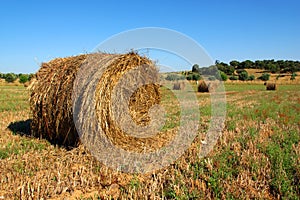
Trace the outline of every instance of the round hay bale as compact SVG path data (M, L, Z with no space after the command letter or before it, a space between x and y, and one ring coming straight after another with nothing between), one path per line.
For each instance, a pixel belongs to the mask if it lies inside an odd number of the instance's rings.
M29 82L24 83L24 87L26 87L26 89L30 91L35 83L36 82L36 78L32 78Z
M266 90L276 90L276 84L274 83L268 83L264 84L266 85Z
M219 86L220 86L220 82L218 81L210 81L208 84L208 88L209 92L212 92L210 93L215 92L217 91Z
M206 81L200 80L198 83L197 89L198 87L198 92L205 93L205 92L209 92L209 88L207 84L204 82Z
M25 82L24 85L24 87L28 88L30 84L29 82Z
M183 82L177 82L173 84L173 90L184 90L185 88L185 83Z
M37 77L32 88L32 92L30 100L30 105L33 116L31 126L32 134L38 137L47 139L54 143L66 146L76 146L79 141L79 136L75 127L75 123L81 120L83 127L80 127L88 137L93 137L91 129L99 126L103 129L107 137L115 144L122 147L130 145L130 148L141 150L144 146L138 144L147 143L144 138L135 138L127 134L120 129L115 119L112 115L114 107L122 111L125 103L132 119L136 124L143 125L148 125L150 120L149 113L149 109L154 105L160 103L161 95L159 89L159 85L153 83L158 76L157 69L150 60L133 52L127 54L113 54L99 53L63 58L57 58L47 63L43 63L37 74ZM145 66L139 74L135 73L131 76L128 83L124 82L124 85L132 84L138 78L146 83L143 86L136 89L129 98L123 99L123 96L118 96L120 92L125 95L127 87L121 87L120 91L113 91L118 84L122 86L122 76L139 66ZM83 108L93 110L97 113L97 124L84 120L89 120L89 110L82 110ZM85 73L81 69L84 67L92 67L92 69L88 69L90 73ZM113 98L115 92L118 97L118 103ZM101 73L102 77L96 77ZM157 136L156 141L161 139ZM74 123L73 116L76 117ZM85 128L86 124L89 128Z

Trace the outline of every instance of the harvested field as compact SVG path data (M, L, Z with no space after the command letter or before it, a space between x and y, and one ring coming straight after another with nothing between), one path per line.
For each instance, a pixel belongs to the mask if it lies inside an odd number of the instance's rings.
M97 161L84 146L80 145L70 150L52 144L45 140L31 137L28 130L30 115L28 99L30 94L21 86L0 86L0 99L6 102L0 113L1 120L0 125L0 197L7 199L109 199L204 199L228 199L296 199L300 197L299 189L300 171L300 87L296 85L282 85L274 92L267 92L264 85L233 85L227 84L227 115L224 132L218 143L210 154L200 159L198 155L203 135L207 129L211 113L209 93L198 93L201 114L199 135L182 157L168 167L148 174L130 174L114 171ZM170 90L161 87L161 100L169 114L176 118L178 114L174 105L175 99ZM169 124L175 120L169 120L168 129L173 129L176 125Z

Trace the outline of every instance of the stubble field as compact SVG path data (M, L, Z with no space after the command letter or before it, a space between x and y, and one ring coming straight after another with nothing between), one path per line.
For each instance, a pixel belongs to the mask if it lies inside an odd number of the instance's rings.
M29 126L31 119L28 101L30 94L23 86L6 85L0 87L0 198L11 199L205 199L300 199L300 85L280 85L277 91L266 91L263 84L234 84L226 83L227 115L223 133L214 149L205 158L199 159L198 154L202 144L201 139L208 127L210 116L210 101L209 94L197 94L199 101L201 117L199 135L191 146L180 159L168 167L149 174L128 174L114 171L100 163L90 155L89 151L82 145L70 150L51 144L47 141L31 137ZM171 116L166 123L167 128L176 128L177 111L173 103L168 103L167 109ZM173 98L170 91L163 89L163 95L167 103Z

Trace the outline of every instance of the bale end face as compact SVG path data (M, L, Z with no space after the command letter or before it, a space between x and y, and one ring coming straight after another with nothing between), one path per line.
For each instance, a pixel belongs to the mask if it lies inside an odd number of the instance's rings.
M266 86L266 90L276 90L276 84L274 83L267 83Z
M197 87L198 88L198 92L205 93L205 92L209 92L209 88L207 84L206 85L205 81L200 81Z
M104 108L108 110L98 121L102 124L114 124L107 120L111 118L108 114L111 109L111 99L107 99L123 75L139 66L148 65L149 67L143 71L153 71L153 76L141 74L135 77L145 81L151 82L156 74L156 69L150 60L133 53L123 54L125 55L98 53L97 54L83 55L71 57L55 59L47 63L43 63L39 71L32 87L32 91L30 101L30 106L32 114L31 134L37 137L46 139L52 143L67 146L78 146L79 138L73 117L73 100L72 98L74 86L78 82L82 83L82 87L85 91L75 91L78 99L76 105L78 109L85 108L84 105L90 105L90 109L95 109L95 113L107 111ZM130 112L134 112L136 116L134 120L143 124L147 124L147 112L152 105L160 101L159 85L149 85L132 97L130 107ZM113 142L115 135L119 136L112 125L105 131L105 135L109 131ZM91 101L87 91L94 91L95 86L98 96L96 94ZM89 73L79 73L81 68L88 69ZM98 107L94 104L89 102L101 102L98 104L104 107ZM129 143L122 141L123 137L118 144ZM97 74L103 74L98 78ZM94 81L84 82L91 79ZM87 115L86 119L90 119ZM88 131L89 134L94 134Z
M173 89L174 90L184 90L185 88L185 83L183 82L178 83L180 82L176 82L175 84L174 82Z

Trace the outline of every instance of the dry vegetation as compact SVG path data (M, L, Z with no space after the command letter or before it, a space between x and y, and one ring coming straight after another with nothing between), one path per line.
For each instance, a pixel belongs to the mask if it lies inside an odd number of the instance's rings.
M31 118L29 108L29 93L21 86L0 86L0 130L0 197L8 199L132 199L256 199L300 199L300 193L300 100L300 85L282 85L275 91L266 91L264 85L250 85L226 84L227 94L227 112L226 125L222 136L212 152L202 160L197 156L202 145L201 138L207 129L210 118L210 99L208 93L198 93L201 114L199 135L190 148L180 159L168 167L149 174L129 174L113 171L93 158L87 149L81 145L70 150L52 144L45 140L29 136L29 123ZM161 87L162 97L162 104L164 104L169 115L166 125L168 129L176 128L179 115L176 101L170 90Z

